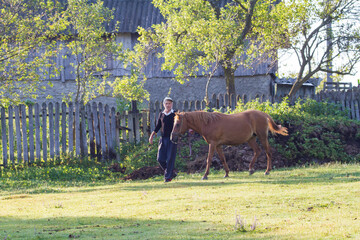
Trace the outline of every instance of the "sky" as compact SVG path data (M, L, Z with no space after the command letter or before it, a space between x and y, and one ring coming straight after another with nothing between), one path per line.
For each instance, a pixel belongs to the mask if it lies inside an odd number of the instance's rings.
M299 68L299 65L297 59L295 55L285 54L279 54L279 58L278 67L279 77L284 77L288 76L293 73L297 73ZM343 76L343 80L340 82L351 82L353 87L354 86L358 86L358 81L356 80L360 79L360 63L358 63L356 67L355 72L357 72L354 76L348 75Z

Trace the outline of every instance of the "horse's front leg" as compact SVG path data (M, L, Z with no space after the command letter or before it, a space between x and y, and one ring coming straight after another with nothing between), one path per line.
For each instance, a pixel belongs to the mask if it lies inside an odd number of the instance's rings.
M216 149L220 158L221 161L224 167L225 171L225 177L224 175L225 179L227 177L229 177L229 168L226 162L225 156L224 155L223 150L221 145L220 145L216 147Z
M209 144L209 150L207 160L207 164L205 173L203 177L202 176L202 180L206 180L208 179L207 177L209 173L209 171L211 164L215 148L216 147L212 144Z

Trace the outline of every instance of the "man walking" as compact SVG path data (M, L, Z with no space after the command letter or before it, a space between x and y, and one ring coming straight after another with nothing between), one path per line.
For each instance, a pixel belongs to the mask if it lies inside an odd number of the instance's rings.
M156 133L161 129L161 137L159 143L158 153L157 156L157 160L164 171L165 182L169 182L178 175L174 171L175 161L177 150L177 145L171 142L170 137L173 127L175 112L173 109L173 101L170 97L166 97L163 101L164 111L159 114L158 120L155 129L151 134L149 139L149 143L153 145L153 139Z

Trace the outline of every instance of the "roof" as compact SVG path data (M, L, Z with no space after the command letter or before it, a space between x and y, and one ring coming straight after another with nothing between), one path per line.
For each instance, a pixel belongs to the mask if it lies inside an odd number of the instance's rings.
M281 85L293 85L295 83L296 79L294 78L276 78L275 81L276 84ZM318 86L321 80L320 78L311 78L302 85L305 86L314 87Z
M164 19L159 10L160 9L154 7L151 0L103 0L104 6L110 9L114 9L114 18L108 26L106 30L110 32L115 29L115 25L118 21L119 25L118 26L119 32L128 32L133 33L137 32L138 25L144 28L149 28L154 24L158 24L165 20Z
M161 11L152 4L152 0L103 0L104 6L110 9L114 9L114 18L111 22L106 28L107 31L110 32L114 30L117 22L119 23L118 28L118 32L136 33L139 25L145 29L150 27L154 24L158 24L164 21L164 19L160 12ZM219 5L221 7L225 6L228 2L232 2L232 0L215 0ZM96 0L89 0L94 1Z

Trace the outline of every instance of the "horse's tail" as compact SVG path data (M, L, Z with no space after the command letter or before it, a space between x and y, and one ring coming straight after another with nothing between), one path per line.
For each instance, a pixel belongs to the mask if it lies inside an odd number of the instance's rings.
M288 135L288 130L287 128L280 125L277 125L270 116L267 118L268 122L269 128L272 134L276 134L274 133L280 134L286 136Z

